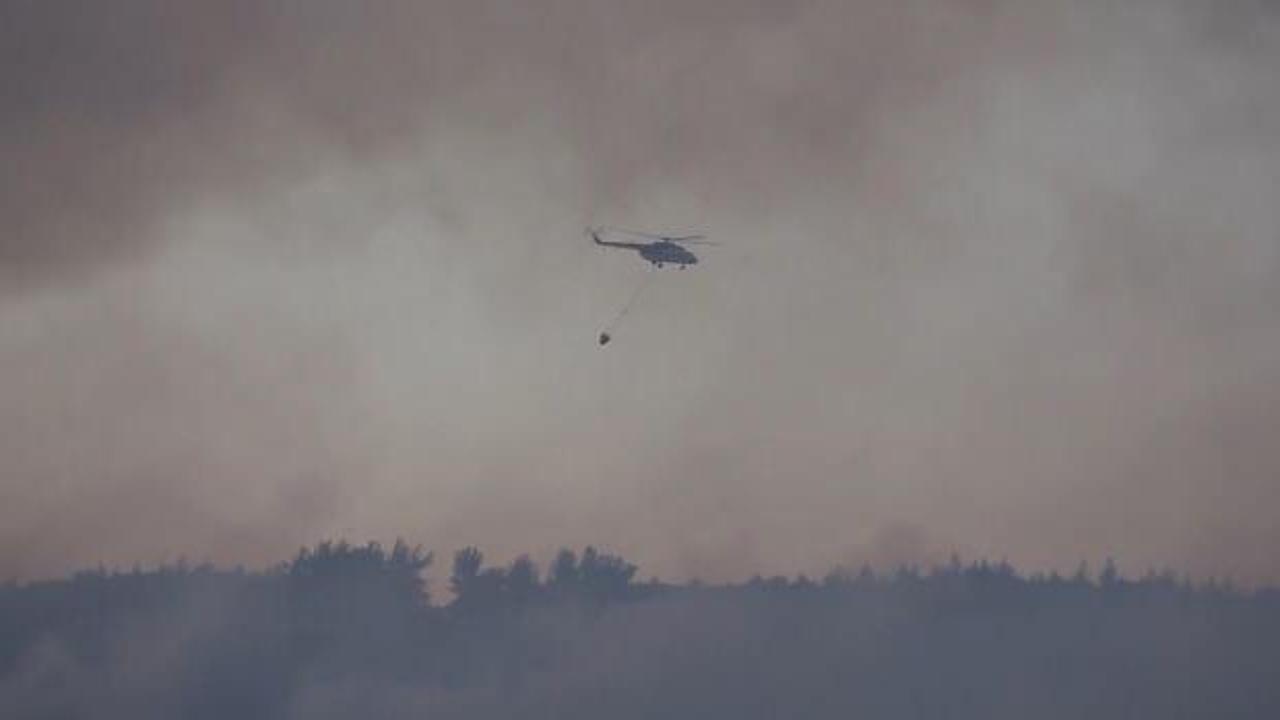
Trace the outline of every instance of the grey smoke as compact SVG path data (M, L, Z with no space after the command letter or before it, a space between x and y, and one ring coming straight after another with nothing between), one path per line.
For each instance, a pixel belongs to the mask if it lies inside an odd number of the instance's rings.
M752 569L940 558L953 549L1061 569L1111 553L1130 566L1175 564L1198 573L1275 580L1280 458L1269 436L1278 423L1280 219L1277 208L1280 29L1273 2L750 2L564 2L212 3L8 3L0 12L1 67L0 278L0 575L37 576L83 565L188 556L257 563L323 535L406 536L437 546L482 542L497 552L591 541L611 544L661 573L732 577ZM589 221L702 231L725 241L695 273L665 277L602 353L593 337L641 272L629 259L597 253L580 241Z

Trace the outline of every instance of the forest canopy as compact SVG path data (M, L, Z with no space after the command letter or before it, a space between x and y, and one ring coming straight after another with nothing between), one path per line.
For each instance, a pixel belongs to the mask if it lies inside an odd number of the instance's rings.
M544 571L526 554L504 564L488 564L480 549L467 547L452 555L447 590L430 587L424 577L436 555L398 540L393 546L324 542L262 572L183 563L147 570L80 572L66 579L0 587L0 715L7 717L346 717L359 711L381 717L849 717L1277 717L1280 701L1273 670L1280 665L1280 591L1243 590L1215 581L1194 584L1167 571L1126 579L1109 560L1095 573L1022 575L1007 563L953 561L940 567L837 570L820 579L773 577L721 585L636 580L638 566L594 547L560 551Z

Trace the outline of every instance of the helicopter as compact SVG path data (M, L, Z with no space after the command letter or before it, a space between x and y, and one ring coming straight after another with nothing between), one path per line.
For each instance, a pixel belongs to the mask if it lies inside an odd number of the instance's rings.
M676 266L682 270L689 265L696 265L700 260L685 245L713 245L717 243L706 241L703 235L675 236L660 235L613 228L588 228L587 231L596 245L634 250L644 259L656 267L661 268L668 264ZM649 240L649 242L626 242L605 240L600 236L610 231Z

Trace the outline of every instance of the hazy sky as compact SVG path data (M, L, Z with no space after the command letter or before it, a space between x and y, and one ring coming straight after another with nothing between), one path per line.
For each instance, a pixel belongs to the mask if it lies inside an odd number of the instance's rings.
M494 558L594 542L640 563L643 574L732 578L755 572L820 572L835 564L989 556L1037 570L1114 557L1131 573L1166 564L1196 574L1280 582L1280 82L1280 6L1265 0L908 1L588 0L345 3L337 0L82 3L14 0L0 9L0 577L38 577L88 565L190 559L265 564L326 536L412 540L442 552L477 542ZM648 270L634 255L591 248L581 231L588 222L705 233L721 241L694 270L662 273L603 349L594 340Z

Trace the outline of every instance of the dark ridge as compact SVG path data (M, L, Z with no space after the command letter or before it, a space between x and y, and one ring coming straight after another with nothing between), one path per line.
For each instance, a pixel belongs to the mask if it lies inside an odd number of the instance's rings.
M525 555L505 565L486 565L481 551L469 547L454 554L447 601L434 602L422 574L433 562L432 554L398 541L391 547L324 542L260 573L184 563L148 570L82 572L63 580L0 586L0 717L239 717L594 717L772 718L777 717L987 718L1280 717L1280 591L1239 589L1221 582L1192 583L1167 571L1129 580L1109 560L1095 578L1084 567L1072 576L1020 574L1007 563L953 561L943 567L831 573L822 579L774 577L722 585L636 582L636 565L593 548L561 551L544 573Z

